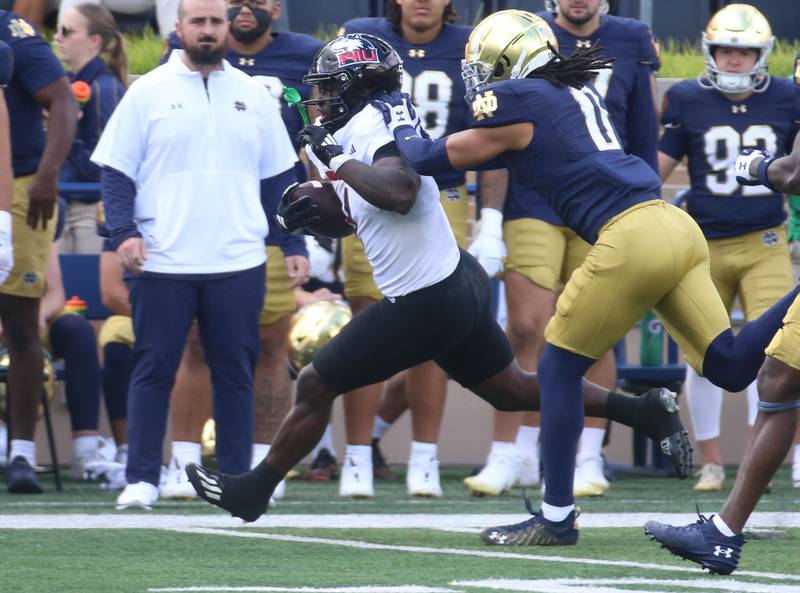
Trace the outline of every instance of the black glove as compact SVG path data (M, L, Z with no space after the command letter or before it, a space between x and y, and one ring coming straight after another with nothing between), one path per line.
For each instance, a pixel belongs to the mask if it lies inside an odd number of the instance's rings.
M300 145L304 147L309 144L312 150L318 159L323 162L326 166L330 167L330 162L332 158L343 154L343 147L339 145L325 127L311 125L304 128L298 133L297 140Z
M312 202L309 196L303 196L290 202L293 195L300 185L299 183L295 183L287 187L280 199L276 214L276 220L280 227L287 232L297 234L307 234L306 227L312 225L321 221L321 217L317 215L318 206Z

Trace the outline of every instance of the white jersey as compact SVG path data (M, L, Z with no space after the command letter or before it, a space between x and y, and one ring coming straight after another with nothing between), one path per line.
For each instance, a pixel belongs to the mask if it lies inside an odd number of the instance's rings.
M435 284L452 274L460 259L459 249L439 199L439 191L433 177L423 176L414 207L405 215L378 208L366 200L319 161L311 150L307 149L308 156L321 172L330 178L344 209L356 225L356 234L363 241L366 255L372 267L375 283L385 297L398 297ZM384 124L382 113L368 104L333 135L344 150L344 154L371 166L377 150L395 141Z
M193 274L219 273L249 269L265 262L264 240L268 232L268 223L260 200L260 181L292 169L297 157L282 120L278 103L261 84L224 61L223 69L211 72L205 84L199 72L190 70L182 60L183 51L175 50L167 63L140 78L127 92L111 117L92 156L94 162L120 171L135 182L134 220L147 246L146 272Z

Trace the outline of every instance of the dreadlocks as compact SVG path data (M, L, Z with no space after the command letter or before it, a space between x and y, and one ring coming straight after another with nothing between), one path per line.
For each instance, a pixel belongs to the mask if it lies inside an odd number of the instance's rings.
M580 89L586 84L593 81L598 74L597 70L611 68L614 58L601 57L600 52L604 49L596 42L589 48L578 48L570 56L565 56L559 53L557 49L548 42L548 48L554 53L554 57L550 59L547 63L528 74L526 78L542 78L559 87L567 86Z
M394 30L398 33L402 33L401 29L402 9L396 0L388 0L385 9L385 15L392 25ZM451 23L460 19L460 17L453 7L452 2L445 7L443 18L443 23Z

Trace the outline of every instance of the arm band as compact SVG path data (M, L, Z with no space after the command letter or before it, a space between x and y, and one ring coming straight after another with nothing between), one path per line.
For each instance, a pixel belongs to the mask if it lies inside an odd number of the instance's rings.
M108 167L103 167L101 171L101 192L105 209L106 225L111 235L109 240L114 252L121 243L131 237L142 237L134 220L134 203L136 195L136 187L134 181L118 170Z

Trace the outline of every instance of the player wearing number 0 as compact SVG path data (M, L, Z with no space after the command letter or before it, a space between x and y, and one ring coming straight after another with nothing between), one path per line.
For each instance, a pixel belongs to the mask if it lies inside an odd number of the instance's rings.
M399 53L403 61L402 89L411 96L427 132L434 138L466 128L469 110L462 99L465 90L460 69L464 46L472 29L452 23L458 18L450 0L387 0L385 18L360 18L345 22L341 32L373 34L385 40ZM407 493L417 496L442 496L436 453L447 387L447 376L431 361L410 370L405 382L406 390L386 391L389 398L393 392L407 400L412 412L413 437L407 475ZM380 425L388 429L387 422L376 414L380 393L380 386L369 386L355 394L347 394L344 400L347 419L348 449L340 483L340 495L372 495L371 465L383 456L372 452L377 449L377 439L371 449L367 446L374 437L380 437ZM363 245L356 236L343 239L343 266L345 274L345 294L357 312L382 298L373 278ZM465 247L468 207L464 173L450 171L434 177L440 193L440 200L459 245ZM375 475L384 476L387 468L375 467ZM386 407L393 407L392 402L385 402ZM377 434L372 433L374 420Z
M273 232L267 240L266 295L260 318L260 352L255 375L255 427L253 460L260 460L265 454L282 418L286 415L291 403L291 387L286 359L287 339L291 314L295 311L294 286L307 276L308 264L300 262L301 268L296 264L308 255L302 238L288 236L279 246L272 237L279 234ZM310 99L311 87L301 82L322 42L307 35L290 32L273 32L272 25L280 16L281 0L228 0L227 5L230 24L226 60L264 85L273 97L281 103L281 115L290 137L294 139L303 125L300 113L283 100L283 86L296 88L304 99ZM173 445L173 461L170 465L166 492L174 492L183 497L194 492L185 480L183 468L188 462L200 462L200 436L204 418L196 431L197 443ZM174 32L168 37L168 51L181 48L180 40ZM305 167L298 161L295 168L300 182L306 179ZM192 450L192 455L179 459L182 450ZM279 499L283 491L282 487L277 493ZM287 265L292 267L291 276Z
M319 87L319 99L315 101L322 115L319 125L305 127L300 134L310 158L330 180L344 213L362 240L383 299L367 308L321 349L299 374L294 407L281 426L266 459L251 471L234 477L196 466L186 467L191 483L204 499L247 521L253 521L266 511L269 497L283 476L313 448L325 429L336 395L383 380L420 363L434 359L451 377L499 409L537 409L539 402L537 376L519 369L506 337L492 314L490 280L476 260L458 247L439 200L439 192L433 177L417 175L400 156L392 136L383 125L381 107L369 103L383 92L400 91L400 57L384 40L365 34L351 34L333 39L319 53L307 79ZM587 413L623 419L626 424L639 425L663 443L679 474L689 470L691 454L678 417L674 393L655 388L642 397L623 396L584 382ZM287 231L300 232L320 221L326 212L292 185L283 195L277 218Z
M665 180L684 156L688 156L691 189L687 199L688 212L697 222L708 240L713 281L728 311L739 297L747 320L755 319L782 297L793 285L790 256L784 225L785 215L783 195L762 185L739 187L731 166L742 148L763 148L773 154L782 154L790 148L800 124L800 93L790 80L769 77L767 63L774 41L769 24L759 11L748 5L732 4L712 16L701 42L706 59L706 70L698 79L683 81L670 88L665 97L662 119L664 131L659 148L660 176ZM700 479L694 488L699 491L722 490L724 477L719 444L722 391L689 368L687 379L687 396L702 463ZM749 408L748 422L752 427L757 413L758 393L754 382L747 389Z
M694 368L725 389L740 390L752 381L763 361L765 347L778 328L797 291L793 291L757 319L746 323L734 337L727 312L710 278L708 245L700 229L688 214L658 198L660 178L642 159L625 153L601 97L590 81L609 62L598 57L597 48L579 49L568 57L558 54L556 39L545 21L525 11L507 10L489 16L474 29L466 49L464 70L474 115L470 129L434 141L420 137L408 123L413 120L407 100L398 95L385 96L384 117L401 153L420 174L503 164L528 187L540 192L563 221L593 247L567 283L545 332L546 343L537 369L541 392L541 442L547 488L540 512L521 524L487 529L481 537L490 544L568 544L575 543L573 480L577 445L583 426L581 378L597 359L621 339L644 313L654 307Z
M504 276L509 317L507 330L518 360L525 369L535 369L544 344L544 329L553 312L558 293L588 253L590 245L564 224L542 195L511 179L507 198L503 192L499 203L490 202L491 196L483 197L482 224L480 232L470 251L482 261L495 250L502 237L508 252ZM659 62L652 33L646 24L636 20L606 15L607 0L549 0L548 11L538 13L553 29L560 51L565 55L599 41L604 56L615 58L611 68L600 70L593 85L605 100L611 120L617 130L624 150L643 159L656 171L657 159L658 125L652 88ZM498 495L516 482L525 487L539 482L538 414L526 414L521 428L522 414L495 414L495 435L486 466L477 476L465 478L465 485L478 494ZM574 488L576 496L600 496L610 487L603 470L602 447L606 423L597 419L586 419L577 460ZM603 355L586 375L590 380L610 388L616 384L616 371L613 350Z

